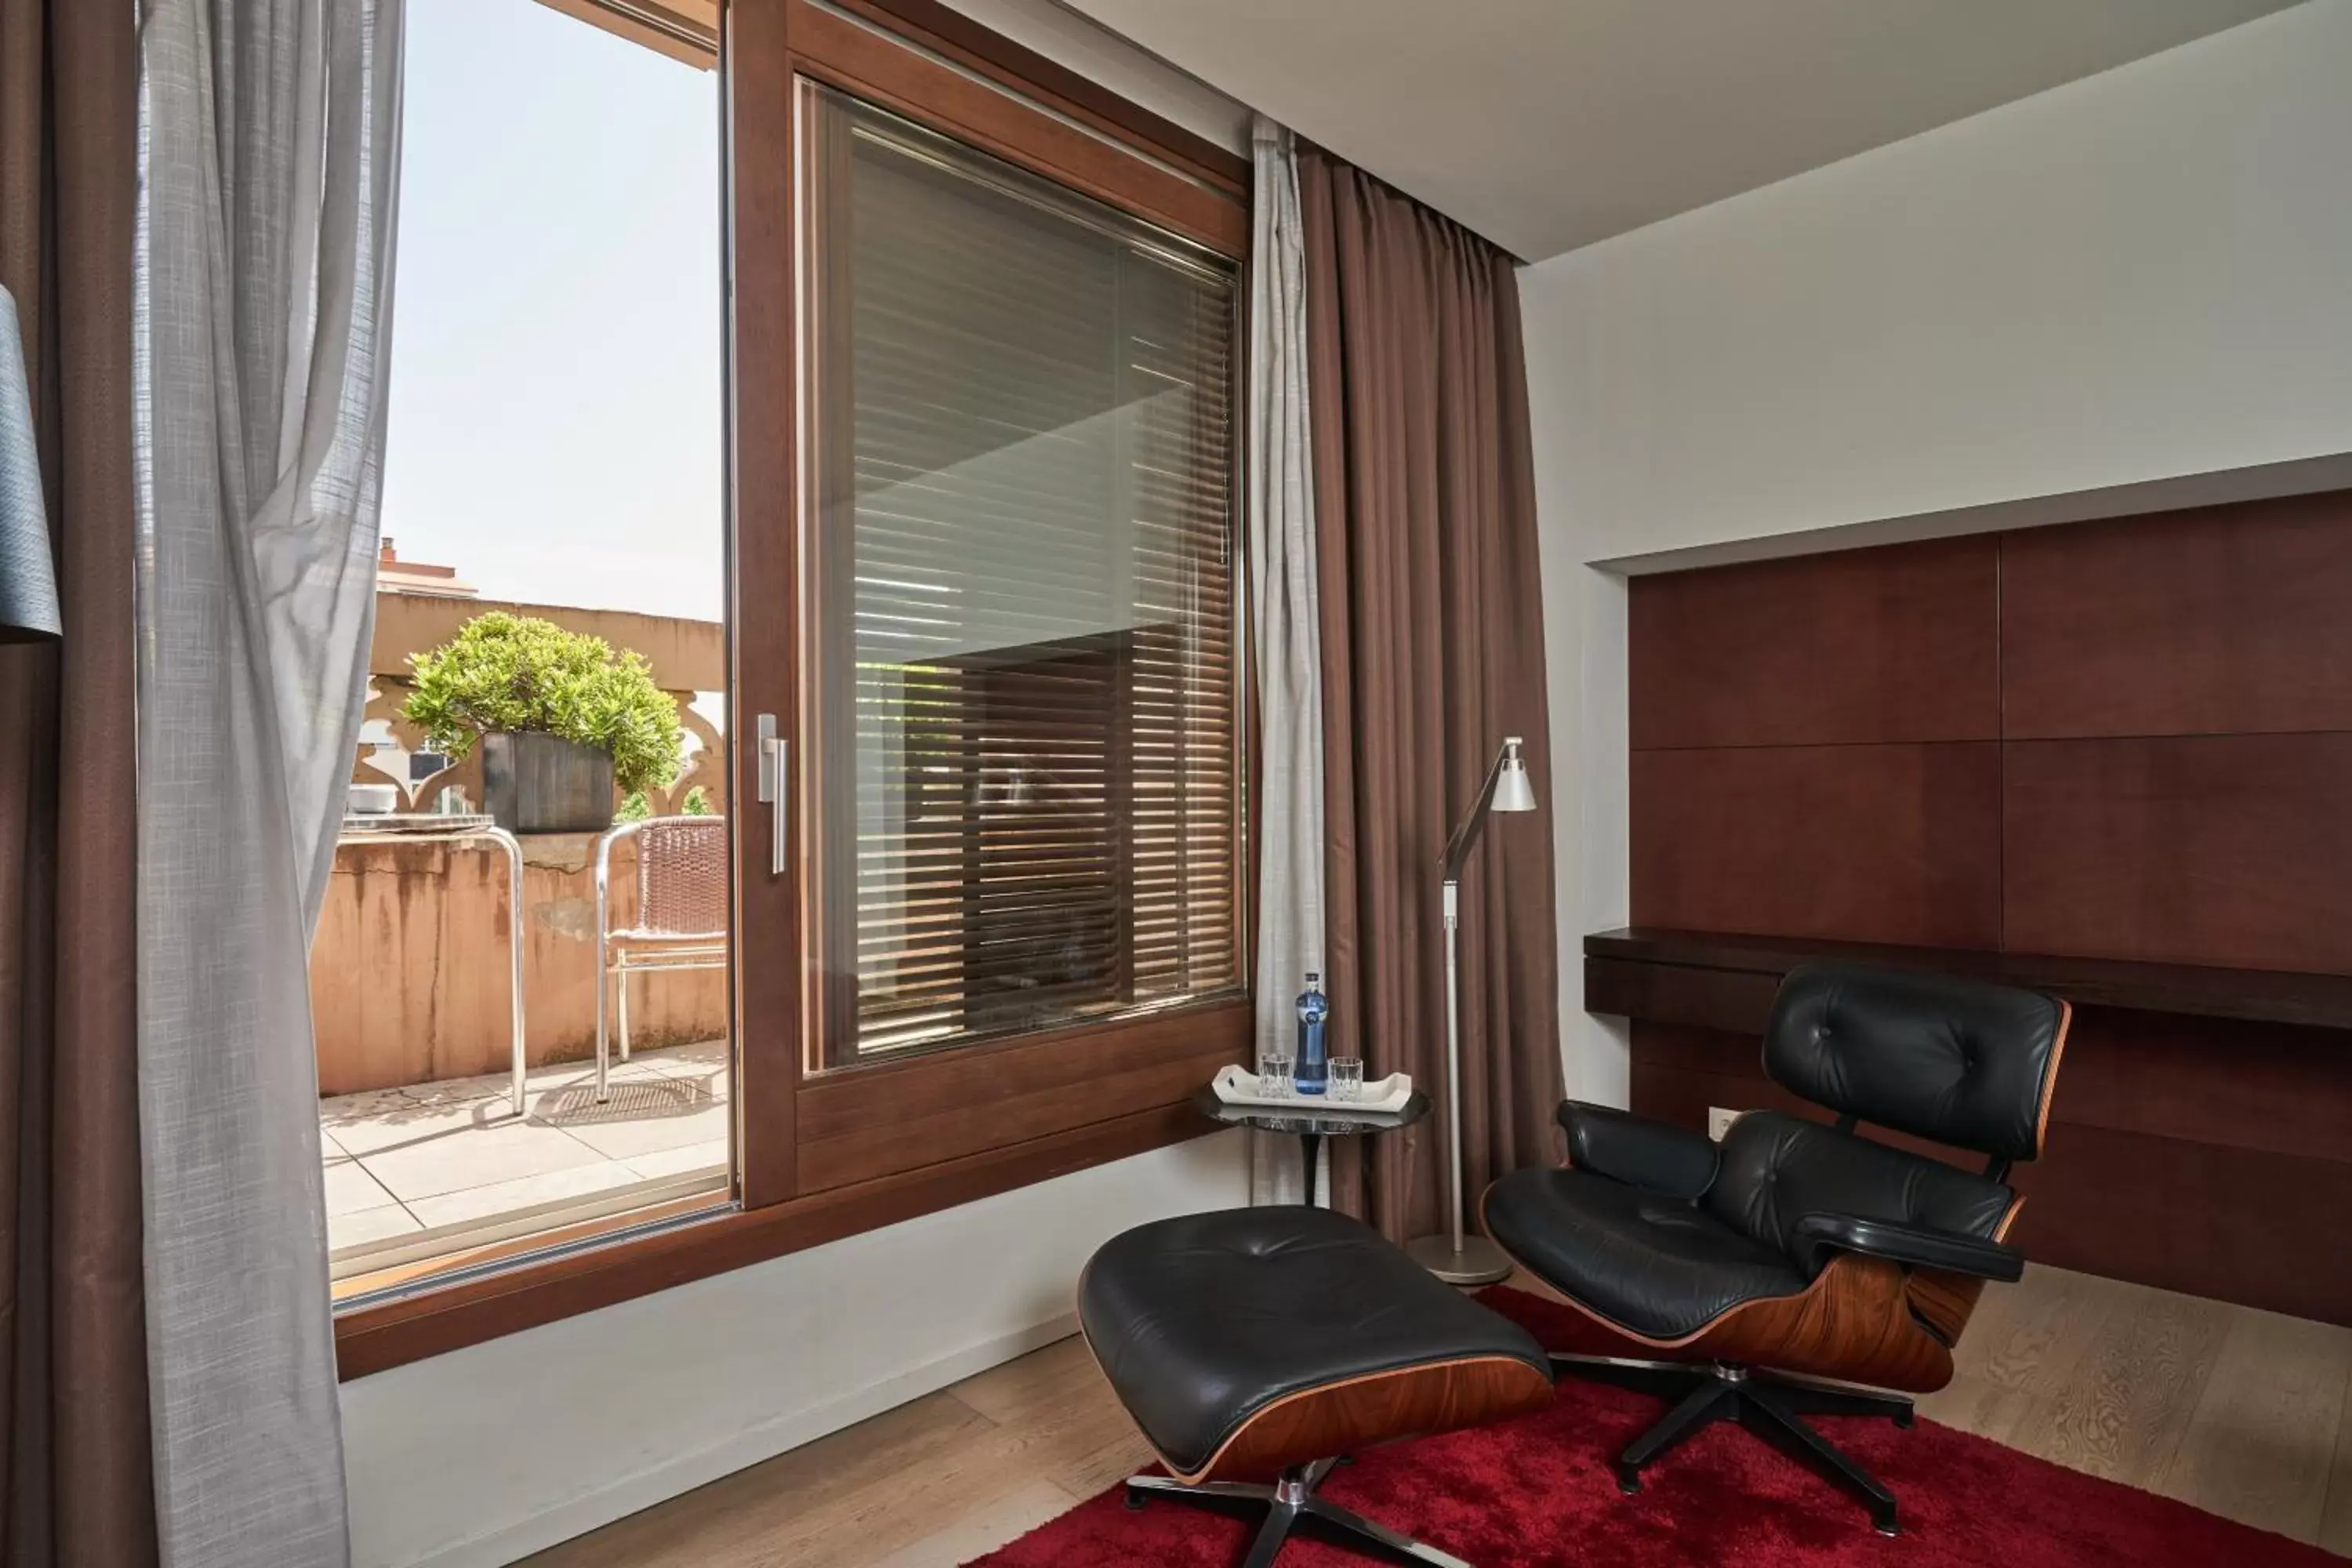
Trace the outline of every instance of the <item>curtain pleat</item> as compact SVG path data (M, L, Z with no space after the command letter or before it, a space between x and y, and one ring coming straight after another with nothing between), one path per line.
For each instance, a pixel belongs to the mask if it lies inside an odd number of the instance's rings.
M1549 795L1549 729L1532 465L1514 264L1502 251L1342 161L1301 143L1297 153L1304 237L1309 390L1321 610L1325 751L1328 940L1335 1050L1364 1055L1368 1078L1405 1070L1436 1102L1439 1114L1400 1134L1337 1142L1332 1201L1400 1239L1444 1230L1444 1013L1441 856L1454 825L1473 802L1503 737L1521 735L1540 799ZM1553 1157L1552 1115L1560 1095L1551 820L1541 813L1494 817L1465 875L1461 927L1464 1186L1474 1225L1477 1197L1496 1176Z
M131 8L76 0L0 0L0 281L17 300L63 629L62 642L0 646L0 1563L10 1568L142 1568L156 1561L142 1277L133 902L135 838L131 264L136 187L137 47Z
M1295 1050L1296 1003L1306 973L1324 969L1324 793L1319 593L1308 407L1304 246L1291 134L1261 116L1255 131L1255 197L1250 329L1249 490L1247 499L1253 649L1258 706L1257 800L1256 1053ZM1254 1202L1297 1202L1304 1193L1298 1140L1286 1134L1251 1133Z
M400 125L400 0L146 0L142 8L145 161L140 280L140 1059L157 1511L165 1568L341 1568L349 1554L307 962L362 716L373 605Z

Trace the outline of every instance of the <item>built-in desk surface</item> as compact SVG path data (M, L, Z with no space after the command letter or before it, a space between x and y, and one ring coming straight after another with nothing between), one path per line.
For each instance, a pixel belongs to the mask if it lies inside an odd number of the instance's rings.
M1627 926L1587 935L1585 1005L1589 1011L1750 1033L1761 1032L1778 982L1790 969L1808 962L1833 958L1982 978L2050 992L2080 1005L2273 1023L2352 1028L2352 976L1854 942Z

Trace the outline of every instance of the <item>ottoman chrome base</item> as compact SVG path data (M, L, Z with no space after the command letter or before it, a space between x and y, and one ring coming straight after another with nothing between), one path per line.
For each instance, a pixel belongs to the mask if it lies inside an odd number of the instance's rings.
M1272 1486L1229 1482L1183 1483L1166 1477L1131 1477L1126 1484L1127 1507L1139 1510L1156 1498L1247 1520L1262 1520L1242 1568L1269 1568L1294 1531L1400 1563L1437 1565L1441 1568L1472 1568L1464 1560L1406 1537L1317 1495L1316 1489L1340 1460L1327 1458L1291 1468Z

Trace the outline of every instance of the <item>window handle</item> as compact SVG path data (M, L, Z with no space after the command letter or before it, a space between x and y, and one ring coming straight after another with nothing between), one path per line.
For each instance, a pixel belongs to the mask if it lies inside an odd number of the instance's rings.
M758 799L772 805L770 875L782 877L787 871L788 822L786 776L787 741L778 735L775 715L762 712L757 720L759 769Z

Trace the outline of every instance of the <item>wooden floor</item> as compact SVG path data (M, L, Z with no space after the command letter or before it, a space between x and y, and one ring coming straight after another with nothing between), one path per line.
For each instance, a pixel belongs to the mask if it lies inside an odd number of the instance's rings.
M1950 1388L1919 1402L1921 1414L2063 1463L2352 1555L2352 1330L2039 1267L2018 1287L1990 1289L1960 1346L1960 1373ZM1150 1456L1076 1339L1070 1339L531 1558L542 1568L947 1568L1013 1539L1139 1468Z

